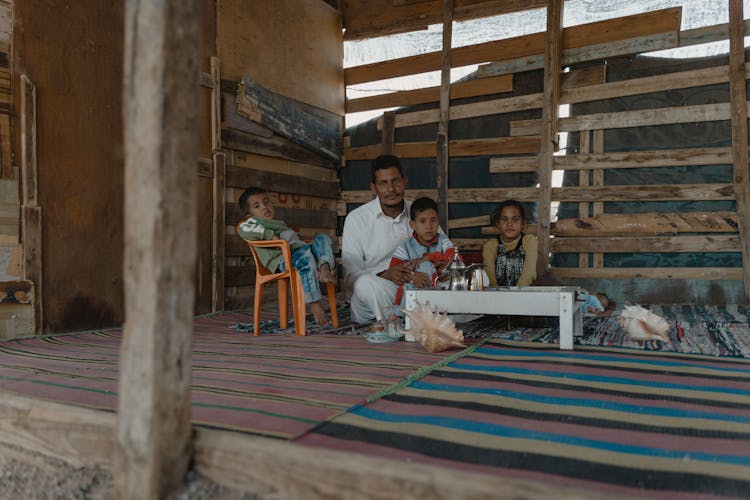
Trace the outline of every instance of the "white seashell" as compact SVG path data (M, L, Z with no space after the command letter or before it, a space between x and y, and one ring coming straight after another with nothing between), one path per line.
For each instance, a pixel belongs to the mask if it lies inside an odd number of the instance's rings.
M411 333L420 344L429 352L439 352L454 347L466 347L463 343L463 331L456 329L456 323L445 314L441 314L431 311L428 306L417 302L417 308L411 311L405 311L405 313L410 319L410 327L406 334Z
M644 308L637 305L625 305L619 319L621 324L625 329L629 337L634 340L643 341L659 340L665 342L671 342L667 334L670 329L669 323L663 318Z

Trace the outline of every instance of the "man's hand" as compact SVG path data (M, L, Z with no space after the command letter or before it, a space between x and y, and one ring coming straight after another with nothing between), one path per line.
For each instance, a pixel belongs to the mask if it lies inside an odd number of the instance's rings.
M412 278L412 282L416 288L423 288L431 284L431 280L429 276L425 273L419 272L415 272Z
M407 264L395 266L378 273L379 277L389 280L398 285L402 285L405 283L411 282L416 272Z

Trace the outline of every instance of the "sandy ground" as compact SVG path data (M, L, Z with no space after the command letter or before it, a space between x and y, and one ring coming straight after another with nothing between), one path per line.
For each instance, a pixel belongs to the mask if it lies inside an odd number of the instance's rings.
M96 500L113 498L112 477L109 471L101 467L73 467L62 461L31 453L9 445L1 445L0 450L0 500L73 499L87 499ZM259 498L222 487L204 478L197 477L193 474L189 474L179 491L170 496L169 500L207 499L218 500L255 500Z

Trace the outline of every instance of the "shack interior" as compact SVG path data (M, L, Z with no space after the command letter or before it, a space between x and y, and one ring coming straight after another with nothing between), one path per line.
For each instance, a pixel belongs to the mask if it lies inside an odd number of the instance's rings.
M111 468L120 496L151 498L172 492L189 466L221 484L254 493L309 498L485 498L491 496L598 496L602 491L565 488L536 477L517 479L473 472L454 474L447 468L285 442L247 434L190 425L191 318L252 308L255 271L247 245L236 234L238 195L250 184L269 189L278 214L305 238L323 232L333 237L337 250L345 215L371 198L369 162L379 154L392 153L403 159L411 198L424 195L437 199L446 233L470 258L494 232L488 215L497 202L510 197L526 203L533 216L527 230L539 236L539 268L552 270L564 283L602 291L619 303L724 306L745 304L750 294L750 264L747 78L743 0L705 2L727 12L718 24L686 28L680 1L664 9L634 2L636 12L580 25L564 25L564 11L574 3L559 0L166 0L155 6L141 1L0 0L0 163L1 339L50 338L61 333L124 328L119 381L119 411L102 411L4 391L0 422L0 444L29 449L80 466L96 464ZM423 31L434 25L443 27L439 49L344 67L344 43ZM510 37L501 31L482 43L452 45L453 25L531 12L539 21L532 33ZM356 89L430 72L439 75L438 85L363 96ZM728 42L723 55L668 60L652 52ZM346 115L376 111L375 118L347 128ZM469 75L452 83L450 70L478 64Z

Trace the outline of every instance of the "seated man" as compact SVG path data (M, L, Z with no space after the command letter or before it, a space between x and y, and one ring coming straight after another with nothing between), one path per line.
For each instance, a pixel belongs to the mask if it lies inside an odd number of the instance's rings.
M365 323L374 319L381 320L390 313L399 286L412 281L416 272L407 265L398 265L389 268L391 257L398 246L410 237L409 215L410 203L404 200L404 193L407 183L399 159L391 155L384 155L373 160L371 167L372 181L371 188L378 197L350 212L345 220L342 243L342 258L344 270L344 285L351 304L351 318L358 323Z

